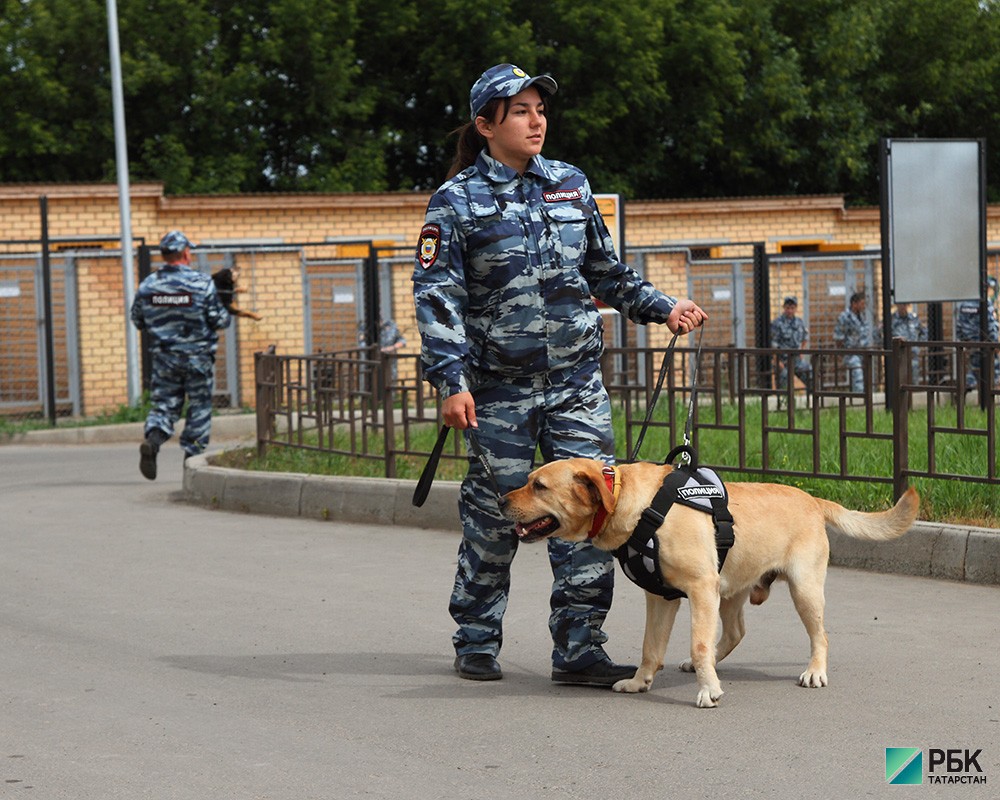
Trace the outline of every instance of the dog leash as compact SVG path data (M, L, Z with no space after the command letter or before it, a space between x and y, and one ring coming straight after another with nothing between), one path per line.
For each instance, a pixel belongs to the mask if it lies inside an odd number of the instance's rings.
M440 430L435 444L428 461L417 483L412 500L412 504L417 507L421 507L426 500L451 427L447 425L443 425ZM494 472L473 428L466 429L470 448L474 456L483 467L492 490L498 501L503 496Z
M655 387L646 411L646 415L633 449L625 463L634 463L639 452L657 403L664 381L672 360L672 352L679 334L675 332L667 347L663 358ZM704 328L704 322L699 328L699 332L692 381L692 389L684 435L684 445L690 445L694 411L697 391L697 381ZM684 457L689 458L685 452Z
M442 425L433 449L417 483L412 500L414 506L421 507L426 500L451 428L447 425ZM672 352L679 334L674 333L664 355L655 387L635 446L626 463L634 463L640 449L650 422L669 367L672 362ZM682 453L686 463L690 462L691 436L697 391L697 382L704 327L704 322L699 328L699 332L692 379L692 388L683 442L687 449ZM503 496L494 472L474 430L466 428L470 449L483 467L492 490L498 502Z

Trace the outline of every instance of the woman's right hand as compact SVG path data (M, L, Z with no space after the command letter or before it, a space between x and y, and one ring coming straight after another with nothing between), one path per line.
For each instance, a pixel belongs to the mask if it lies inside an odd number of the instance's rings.
M449 396L442 403L443 423L457 430L464 430L469 427L478 428L475 411L475 402L471 392L462 392Z

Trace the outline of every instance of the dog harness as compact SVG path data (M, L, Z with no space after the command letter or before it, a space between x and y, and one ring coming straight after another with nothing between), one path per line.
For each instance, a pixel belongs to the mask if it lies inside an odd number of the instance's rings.
M728 496L723 483L715 471L707 468L698 468L692 456L692 462L668 473L649 507L644 510L629 540L614 552L625 575L644 590L670 600L686 597L685 593L665 581L659 567L657 530L661 527L671 506L676 503L711 514L713 519L720 573L729 550L734 544L733 519L728 509Z

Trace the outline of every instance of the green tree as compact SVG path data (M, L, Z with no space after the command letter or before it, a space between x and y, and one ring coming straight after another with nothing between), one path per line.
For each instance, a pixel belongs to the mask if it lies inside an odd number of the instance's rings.
M118 0L129 159L133 179L161 180L169 192L351 191L433 189L443 180L455 143L448 135L468 120L468 88L482 70L503 60L555 75L562 88L552 102L546 155L576 163L588 173L596 191L618 191L633 197L706 197L728 195L844 193L854 202L877 202L879 137L985 138L1000 124L1000 13L996 0L619 0L614 3L516 0ZM115 169L105 6L103 0L0 0L0 182L113 180ZM1000 198L1000 149L988 152L992 198Z
M0 181L11 182L99 180L114 176L114 156L105 14L103 2L71 0L3 0L0 24Z

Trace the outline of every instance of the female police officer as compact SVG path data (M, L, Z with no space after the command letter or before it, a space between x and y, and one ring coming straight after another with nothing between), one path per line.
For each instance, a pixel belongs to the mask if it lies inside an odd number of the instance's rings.
M512 64L500 64L485 71L470 91L471 122L462 128L451 178L432 196L420 236L413 281L425 376L442 394L444 423L458 429L473 427L504 492L524 484L538 446L545 461L577 456L612 461L613 445L610 406L598 364L603 347L601 317L591 296L595 296L636 322L666 323L673 332L694 330L707 317L691 300L676 300L657 291L618 259L584 173L573 166L541 157L546 131L545 101L558 87L550 75L530 76ZM489 680L503 677L496 658L502 643L502 618L507 604L510 565L518 544L511 524L502 518L481 464L473 458L461 489L459 508L464 532L449 610L459 627L453 638L456 670L463 679ZM635 667L614 664L601 647L607 639L601 628L611 603L613 576L612 556L592 546L550 539L547 544L554 577L549 625L554 644L552 680L606 686L633 675Z

